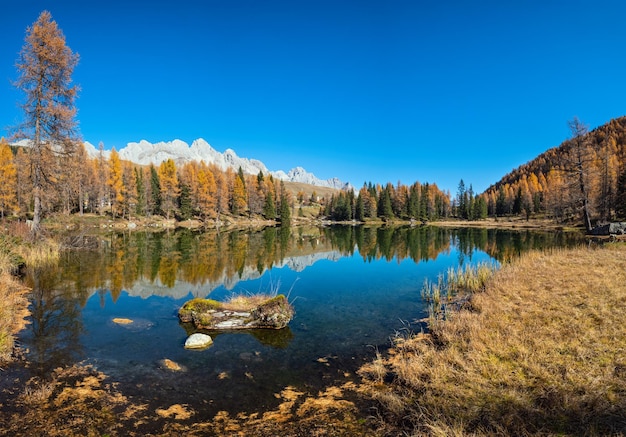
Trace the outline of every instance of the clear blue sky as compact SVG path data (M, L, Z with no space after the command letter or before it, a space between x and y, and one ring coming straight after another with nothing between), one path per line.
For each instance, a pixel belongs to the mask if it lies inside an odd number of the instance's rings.
M18 76L14 65L23 43L26 29L47 8L64 32L69 47L82 57L73 78L82 89L77 103L81 137L96 145L102 141L107 149L143 139L153 142L181 139L188 143L202 136L219 152L232 147L239 156L261 159L272 171L300 166L322 178L337 177L358 187L364 182L434 182L455 194L460 178L480 193L506 173L568 138L567 120L577 116L593 128L626 113L626 1L539 0L535 1L366 1L181 0L175 1L87 0L0 0L1 21L0 68L0 127L17 124L22 116L16 104L22 97L9 83Z

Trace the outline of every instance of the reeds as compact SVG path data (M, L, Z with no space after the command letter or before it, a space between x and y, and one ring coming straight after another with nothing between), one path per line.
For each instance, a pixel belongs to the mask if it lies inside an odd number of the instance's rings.
M428 309L429 314L428 319L428 325L431 330L438 324L448 318L453 310L463 304L472 294L484 291L488 280L490 279L498 268L497 264L490 262L487 262L474 265L467 264L456 269L452 268L448 269L446 276L439 275L436 282L432 282L427 279L425 279L421 292L422 299L429 304Z

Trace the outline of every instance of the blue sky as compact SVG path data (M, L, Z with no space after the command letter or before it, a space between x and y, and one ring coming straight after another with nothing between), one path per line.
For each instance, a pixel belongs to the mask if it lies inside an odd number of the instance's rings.
M566 121L576 116L594 128L626 113L626 55L626 1L518 1L359 1L187 0L170 1L90 0L0 0L2 15L0 54L0 135L22 118L17 104L23 97L10 85L17 77L15 64L27 29L46 8L64 31L69 47L82 57L72 77L82 90L77 101L79 126L83 139L96 145L102 141L107 149L143 139L153 142L205 138L216 150L234 149L239 156L260 159L272 170L302 166L322 178L337 177L358 187L364 182L433 182L455 194L460 178L480 193L506 173L569 137Z

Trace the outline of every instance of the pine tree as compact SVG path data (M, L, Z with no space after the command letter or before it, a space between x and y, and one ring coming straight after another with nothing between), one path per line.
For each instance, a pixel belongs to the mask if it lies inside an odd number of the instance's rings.
M162 211L161 206L162 201L161 192L161 188L160 179L157 171L155 167L151 163L150 168L150 189L151 193L150 200L150 209L151 214L161 214Z
M276 215L276 211L274 202L273 197L274 197L272 192L268 192L266 196L263 211L263 215L267 220L271 220L275 219Z
M135 167L134 170L136 184L137 190L137 202L135 211L137 215L143 216L146 212L146 190L143 171Z
M287 194L284 189L281 195L280 214L279 218L281 226L290 226L291 222L291 215L289 201ZM281 183L282 186L282 180Z
M15 137L30 140L29 154L34 203L32 232L35 236L39 233L42 214L42 198L46 184L52 180L51 176L58 156L72 154L75 147L76 110L74 104L78 89L76 85L72 85L71 75L78 61L78 55L73 53L66 44L65 37L48 11L43 11L33 25L27 29L27 34L16 66L20 74L15 86L26 94L25 102L21 105L25 118Z
M17 173L13 158L13 154L9 146L3 138L0 141L0 217L4 218L7 213L14 211L17 207Z
M180 216L181 220L189 220L192 216L192 210L191 191L190 186L184 183L180 183L180 193L178 201Z

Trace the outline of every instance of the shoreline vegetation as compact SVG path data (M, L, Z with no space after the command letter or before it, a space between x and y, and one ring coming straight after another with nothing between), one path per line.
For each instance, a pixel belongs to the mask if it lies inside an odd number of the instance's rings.
M29 314L27 297L28 289L20 283L16 275L26 266L32 267L58 261L59 253L59 246L56 241L49 239L41 239L35 242L30 239L30 231L25 223L14 222L6 226L0 234L0 365L10 361L16 352L15 347L15 335L25 327L27 323L26 318Z
M361 369L366 393L379 402L381 430L388 435L404 431L410 435L624 435L626 428L626 332L623 328L626 309L626 245L619 243L596 248L560 249L529 253L498 270L486 284L484 290L473 294L460 310L452 313L445 322L432 324L429 333L397 335L387 356L378 355L374 361Z
M183 405L172 405L169 409L150 411L120 393L106 376L92 368L76 366L55 371L50 380L22 380L13 390L17 393L5 402L8 413L0 419L2 432L37 432L49 429L54 422L57 435L224 435L228 434L255 435L441 435L625 435L626 426L626 333L621 326L626 314L626 243L613 243L605 245L530 253L503 266L487 279L481 272L480 290L459 300L464 303L445 315L445 320L431 323L429 333L407 331L396 335L388 352L380 353L358 371L360 379L313 395L287 386L277 397L281 402L276 409L260 414L230 416L226 411L218 414L211 423L195 423L193 410ZM29 267L58 258L58 244L29 242L26 224L12 223L5 230L0 261L0 292L10 293L1 301L14 304L3 308L2 340L12 335L24 326L27 292L13 276L23 264ZM50 232L84 230L92 217L76 225L74 216L71 222L45 223ZM525 221L499 220L493 227L523 228ZM431 222L436 226L476 226L465 221ZM530 229L567 230L562 228L529 221Z

